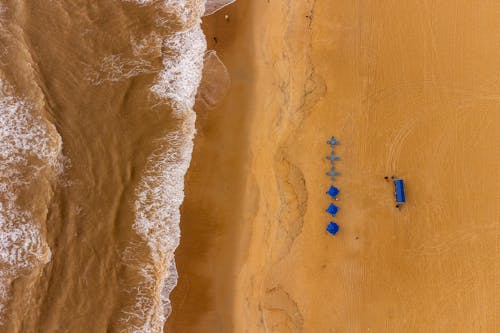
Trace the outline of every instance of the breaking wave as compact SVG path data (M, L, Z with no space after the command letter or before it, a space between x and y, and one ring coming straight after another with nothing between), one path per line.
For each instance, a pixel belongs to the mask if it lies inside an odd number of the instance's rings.
M151 262L140 264L139 273L143 278L141 283L137 288L137 298L135 308L126 310L123 318L128 322L127 332L160 332L171 311L169 295L177 283L177 273L175 265L174 252L179 243L180 235L180 207L184 198L184 177L190 164L195 133L195 112L193 111L197 90L201 80L206 48L206 40L200 25L200 20L203 10L186 8L185 1L166 1L166 6L171 6L175 3L185 10L176 12L182 22L188 22L187 17L198 11L198 18L194 24L180 32L167 36L162 43L162 59L163 69L159 72L156 82L151 88L152 95L161 103L165 103L165 109L169 105L177 124L175 129L159 140L156 151L148 158L145 171L136 190L134 231L147 243L150 251ZM150 3L147 1L139 1L142 5Z
M217 89L213 73L224 73L224 81L229 85L227 72L213 50L206 53L207 44L200 24L202 16L211 14L234 1L174 0L121 0L120 7L137 9L137 23L146 17L150 21L153 31L144 31L144 25L131 23L129 29L122 36L125 47L111 47L96 48L94 58L85 60L83 64L84 77L95 86L114 83L146 74L157 75L149 90L157 110L162 107L172 121L165 135L156 141L134 191L134 220L132 227L140 240L135 244L130 241L123 254L123 260L141 279L125 292L133 296L117 309L119 320L128 325L122 330L128 332L161 332L165 322L171 311L169 296L177 281L174 253L180 241L180 207L184 198L184 177L191 161L196 117L193 107L198 97L211 108L228 89ZM12 283L20 278L36 278L52 257L46 238L46 219L56 177L62 170L62 140L53 124L46 120L41 106L15 94L14 88L0 79L0 319L5 316L13 290ZM213 79L205 84L203 92L198 91L202 77ZM147 248L146 257L133 252L139 248L143 251ZM2 10L0 5L0 22L2 19ZM127 307L129 301L135 303Z
M213 51L206 53L206 40L201 27L201 17L215 12L233 1L207 1L205 7L205 1L169 0L124 0L142 6L157 6L161 3L161 9L165 15L155 16L156 25L160 27L165 24L174 22L182 28L161 38L157 32L152 33L145 39L130 40L134 58L128 59L115 55L105 58L92 81L97 84L107 81L116 81L141 74L155 72L154 68L144 55L153 48L161 47L161 60L162 68L158 72L156 80L150 89L152 97L157 101L156 105L164 105L165 113L170 109L177 126L156 143L156 150L147 158L146 166L135 192L136 198L134 203L135 217L133 228L149 248L150 261L140 261L133 258L135 244L130 244L123 255L125 264L132 266L141 278L141 282L132 288L137 300L132 307L128 307L123 311L121 321L126 324L125 332L161 332L171 309L169 296L177 281L174 253L179 243L180 235L180 207L184 198L184 177L190 164L193 147L196 115L193 109L202 77L214 77L211 72L203 71L204 64L214 66L214 70L221 74L227 84L224 89L215 89L215 82L208 82L204 94L199 95L204 103L212 107L227 91L229 84L229 77L225 68Z
M146 284L142 286L144 293L152 293L152 299L145 303L143 299L138 302L144 326L135 328L130 331L143 332L151 332L160 331L171 310L168 296L177 283L177 275L174 259L174 252L178 245L180 236L180 215L179 208L184 198L184 177L190 164L195 132L195 115L193 109L196 92L201 77L206 40L199 24L190 29L167 38L164 42L165 52L163 62L164 68L158 76L157 83L150 88L155 96L170 104L179 123L176 130L170 133L162 139L155 153L148 158L146 170L137 189L137 198L135 204L136 221L133 226L136 231L147 243L150 249L153 265L144 265L143 270Z
M46 242L42 231L45 220L39 217L35 210L36 203L20 204L19 200L23 192L28 190L42 179L51 179L60 169L62 142L56 130L53 125L45 121L38 115L35 106L28 101L14 96L12 87L3 81L0 81L0 318L4 317L7 305L11 295L12 282L20 277L34 273L50 260L51 252ZM38 200L35 195L29 193L31 201Z

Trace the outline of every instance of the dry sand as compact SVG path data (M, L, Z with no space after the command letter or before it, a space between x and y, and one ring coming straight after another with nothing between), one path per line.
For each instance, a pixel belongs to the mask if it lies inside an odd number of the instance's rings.
M343 1L337 0L295 1L242 0L207 20L208 38L218 37L215 47L231 73L234 88L219 108L200 115L192 166L186 179L187 195L182 211L182 241L177 253L180 282L173 294L173 314L167 325L170 332L312 332L500 332L499 152L500 114L500 23L500 3L489 1ZM341 189L340 211L335 220L342 228L334 238L324 231L329 219L324 210L330 201L325 192L329 185L326 141L332 133L343 143L336 150L342 160L335 165L341 174L334 183ZM393 188L383 177L395 175L406 179L408 203L400 210L394 208Z

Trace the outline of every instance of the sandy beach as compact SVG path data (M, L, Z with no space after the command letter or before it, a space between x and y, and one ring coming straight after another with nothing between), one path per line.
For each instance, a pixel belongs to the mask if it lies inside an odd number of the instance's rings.
M453 2L425 1L298 1L240 0L203 21L209 47L216 50L230 72L233 87L217 109L198 112L198 131L191 165L186 178L186 197L181 210L181 241L176 257L180 280L172 295L173 312L165 328L172 333L285 332L500 332L500 249L498 147L500 128L500 53L499 3L460 1ZM327 139L333 134L341 143L335 153L342 158L334 165L341 174L333 184L341 189L338 214L333 220L341 226L335 237L324 230L331 217L324 211L331 201L325 193L330 185ZM394 175L406 180L408 202L400 209L395 209L393 186L383 178Z

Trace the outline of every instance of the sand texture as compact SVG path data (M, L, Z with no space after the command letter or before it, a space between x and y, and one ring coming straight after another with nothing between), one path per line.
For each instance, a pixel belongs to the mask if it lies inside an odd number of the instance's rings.
M182 240L176 255L180 277L178 288L173 292L173 313L167 324L170 332L224 333L229 332L500 332L500 256L499 189L500 74L500 3L489 1L344 1L340 0L294 1L241 0L206 20L207 37L229 69L234 84L224 102L214 110L200 112L193 161L186 180L186 199L182 208ZM325 175L329 168L327 139L334 134L339 140L336 184L341 190L337 222L342 229L334 238L324 230L330 219L325 210L330 201L325 192L332 181ZM394 207L393 186L383 178L394 175L406 179L408 203L399 210Z

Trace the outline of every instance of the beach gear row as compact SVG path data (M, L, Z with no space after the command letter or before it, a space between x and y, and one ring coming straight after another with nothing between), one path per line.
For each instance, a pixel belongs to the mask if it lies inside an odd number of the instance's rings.
M335 171L335 165L334 165L336 161L340 161L339 157L335 155L334 149L336 145L340 144L340 142L336 140L333 135L327 142L331 149L330 155L326 157L330 162L331 166L330 171L325 174L329 176L332 181L335 181L336 176L340 175L340 172ZM338 224L333 221L330 221L326 228L326 231L331 234L334 235L338 232L340 228ZM339 189L332 185L326 193L335 200L337 200L337 196L340 192ZM337 214L339 207L331 203L326 210L331 216L335 216Z

